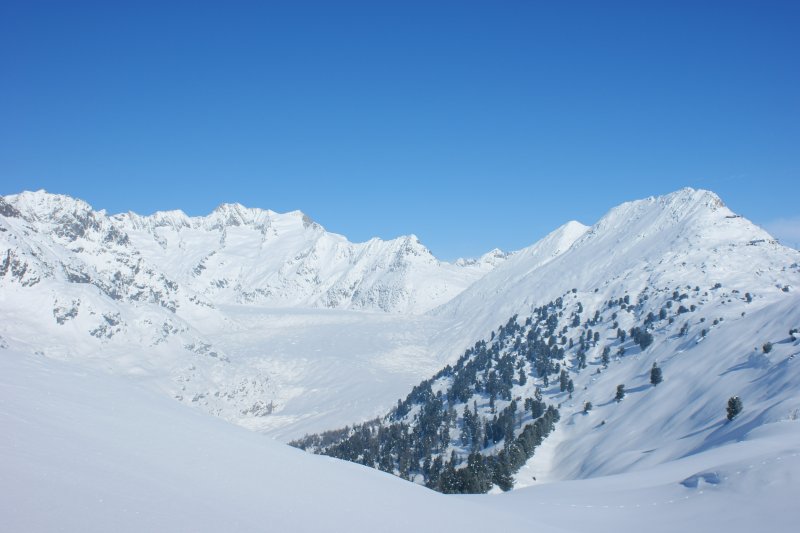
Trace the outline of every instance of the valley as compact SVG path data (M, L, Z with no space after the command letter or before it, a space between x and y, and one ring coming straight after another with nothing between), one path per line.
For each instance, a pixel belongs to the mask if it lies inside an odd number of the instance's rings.
M272 500L299 495L307 484L336 485L339 474L347 477L345 493L360 494L374 481L376 493L426 500L424 530L440 529L454 512L476 531L489 521L510 527L578 531L591 521L602 531L633 526L656 512L656 531L713 529L718 522L733 532L754 527L745 502L773 511L766 520L779 531L798 518L788 499L800 477L798 414L800 410L800 254L732 211L711 191L688 189L618 205L590 227L570 221L528 248L512 252L492 251L475 260L439 261L413 236L353 244L297 212L282 214L227 203L205 217L189 217L179 212L109 215L79 200L42 191L0 197L0 353L6 366L1 398L4 408L3 472L27 481L15 504L21 507L41 485L38 473L56 469L48 456L59 439L76 449L109 428L97 453L130 457L125 435L141 430L140 441L162 442L165 426L191 420L186 432L158 445L172 458L184 444L225 435L249 444L226 444L210 452L216 457L241 456L233 476L248 478L240 490L248 493L262 482L244 471L248 461L264 461L261 471L325 472L324 479L268 485ZM92 482L121 495L117 505L127 508L147 485L107 486L101 461ZM290 441L309 450L380 468L385 474L288 449ZM136 410L151 403L173 422L146 423ZM333 520L351 503L317 494L306 503L326 501ZM57 480L63 491L80 465L65 455L66 473ZM178 465L187 484L208 482L200 479L189 462ZM744 408L728 421L726 402L740 397ZM356 522L371 531L382 504ZM444 492L490 492L486 495L440 496L416 484ZM472 522L472 504L497 518ZM75 423L69 431L55 422L73 412ZM39 451L20 463L19 446ZM531 517L521 511L539 506L549 510ZM119 405L124 414L106 411L102 404ZM653 367L661 369L661 382L650 381ZM84 373L88 390L75 392ZM251 431L230 427L216 417Z

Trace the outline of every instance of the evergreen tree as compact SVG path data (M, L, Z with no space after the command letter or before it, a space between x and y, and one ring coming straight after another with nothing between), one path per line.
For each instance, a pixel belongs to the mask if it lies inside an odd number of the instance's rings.
M624 384L620 384L619 386L618 384L616 391L615 398L614 398L616 402L620 402L625 396L626 393Z
M502 490L507 491L513 488L513 481L512 474L505 459L505 454L501 452L500 456L496 456L492 462L491 474L492 474L491 482L497 484Z
M648 346L652 344L653 340L653 335L650 333L645 331L640 333L638 340L638 342L642 350L645 350Z
M567 389L569 379L568 375L566 371L562 369L559 377L560 385L560 391L563 392Z
M586 355L585 351L581 350L577 355L577 359L576 362L579 369L587 368L586 367Z
M734 396L729 398L727 406L727 418L729 421L734 419L743 409L743 404L741 400L738 396Z
M584 404L583 411L585 414L592 410L593 406L591 402L590 401L586 401Z
M654 362L650 372L650 383L655 386L656 386L663 381L663 376L661 368Z
M610 360L610 348L609 346L605 346L602 353L602 362L603 366L607 368L609 364Z

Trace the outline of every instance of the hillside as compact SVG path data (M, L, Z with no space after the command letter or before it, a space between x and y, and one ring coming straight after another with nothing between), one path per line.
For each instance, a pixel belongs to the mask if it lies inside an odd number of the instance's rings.
M0 510L4 530L34 532L69 531L95 532L188 531L335 531L443 531L454 527L464 531L501 527L506 531L531 527L532 520L442 496L363 467L307 455L256 434L193 411L142 387L135 379L114 377L44 358L4 351L0 360L0 475L3 489ZM415 510L397 517L397 503Z
M798 368L800 312L798 252L778 245L766 233L729 211L713 193L685 189L664 197L622 204L586 231L576 226L578 236L566 250L551 245L541 260L531 248L531 264L517 263L515 256L434 313L462 317L462 322L442 335L466 337L505 312L518 312L461 354L459 358L417 386L395 409L373 422L298 440L300 447L373 466L445 492L479 492L546 481L587 478L656 466L735 442L765 424L797 418L800 407L800 372ZM747 407L734 421L725 421L725 403L737 395ZM663 382L651 384L650 373L656 366ZM470 317L459 313L464 308L475 309ZM568 226L550 236L555 242ZM548 405L559 409L549 416Z
M0 509L4 526L13 531L217 531L234 527L240 531L282 530L287 531L445 531L587 531L610 532L642 527L654 532L720 530L743 533L758 528L791 532L798 518L794 501L800 468L800 426L795 421L772 424L750 433L740 442L639 472L585 480L543 484L497 496L445 496L364 467L308 455L184 407L144 387L137 379L113 377L49 359L4 350L0 359L0 463L4 489Z
M800 252L779 244L764 230L727 208L717 195L709 191L686 188L667 195L628 202L615 207L588 229L574 222L563 226L538 243L518 253L447 303L433 311L436 315L458 320L456 327L443 333L436 347L453 347L450 357L454 358L477 339L482 338L514 314L527 315L535 308L574 288L584 292L598 291L596 299L609 298L617 294L638 294L644 290L684 285L703 286L721 283L727 288L747 292L771 293L787 284L797 287L797 267L792 265L800 261Z

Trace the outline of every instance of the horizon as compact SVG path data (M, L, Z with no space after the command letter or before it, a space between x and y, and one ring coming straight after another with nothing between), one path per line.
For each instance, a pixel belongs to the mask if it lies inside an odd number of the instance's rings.
M320 226L327 232L337 234L352 243L363 243L373 239L388 240L406 237L416 237L420 243L430 250L424 240L414 233L401 234L387 239L376 235L363 240L353 240L347 235L329 230L323 221L316 220L300 209L280 212L264 207L243 204L239 202L223 202L207 213L190 214L179 207L174 209L166 210L160 210L147 214L131 211L109 212L103 209L99 209L82 198L60 193L56 193L42 189L33 191L27 190L0 196L11 196L25 193L34 194L40 193L64 196L87 203L96 212L103 212L110 217L130 213L139 216L145 217L176 212L191 218L200 218L212 215L217 210L224 206L231 205L237 205L247 209L266 211L281 216L293 213L299 213L307 217ZM710 189L695 188L686 186L664 194L630 199L613 206L609 206L597 220L591 221L582 221L574 219L566 220L547 231L537 239L519 248L509 250L495 246L473 256L462 256L451 258L442 258L431 250L431 252L438 260L452 263L459 260L470 260L477 259L496 250L508 254L516 253L535 244L552 233L570 224L577 223L590 229L612 210L625 203L672 195L685 190L696 192L708 192L718 197L726 207L730 208L722 197ZM798 249L797 245L784 242L766 228L750 220L750 222L767 231L783 245L793 248ZM735 211L731 210L739 216L744 216Z
M0 195L40 188L83 199L100 211L149 213L178 209L196 217L227 201L281 212L301 210L329 230L356 242L414 234L442 260L478 256L494 248L518 251L571 219L590 225L618 203L690 187L714 191L733 210L768 230L784 244L800 248L800 210L791 191L800 178L800 59L794 51L800 48L800 3L700 1L689 5L646 5L634 2L550 4L518 2L495 4L453 2L388 4L303 2L278 5L161 4L62 3L6 1L0 8L0 64L7 77L0 89Z

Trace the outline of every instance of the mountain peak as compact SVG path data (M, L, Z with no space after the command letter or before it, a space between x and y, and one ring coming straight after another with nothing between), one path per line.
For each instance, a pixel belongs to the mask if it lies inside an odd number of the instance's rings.
M60 217L66 214L84 213L92 211L92 207L85 201L66 195L50 193L43 189L35 191L24 191L18 194L4 196L6 203L12 206L20 213L23 218L35 220L49 219L57 216Z
M623 203L611 209L595 224L587 232L587 239L609 238L615 242L633 239L637 241L658 235L666 239L667 231L672 238L683 237L693 241L700 239L733 238L736 240L751 240L764 238L764 232L751 223L734 214L727 208L718 195L711 191L686 187L671 193ZM736 239L735 232L742 238ZM734 223L729 221L733 219L739 219ZM736 225L736 231L730 231Z
M259 229L263 229L270 226L275 220L294 225L300 222L304 228L323 228L301 210L295 210L284 213L280 213L267 209L247 207L239 203L222 203L203 219L210 223L212 228L217 228L235 226L252 226Z
M213 220L221 226L241 226L253 221L255 215L266 213L261 210L256 210L247 208L239 203L222 203L205 218Z
M691 187L685 187L678 190L659 197L657 196L652 198L661 199L666 203L698 203L717 208L725 205L718 195L712 191L704 189L695 189Z

